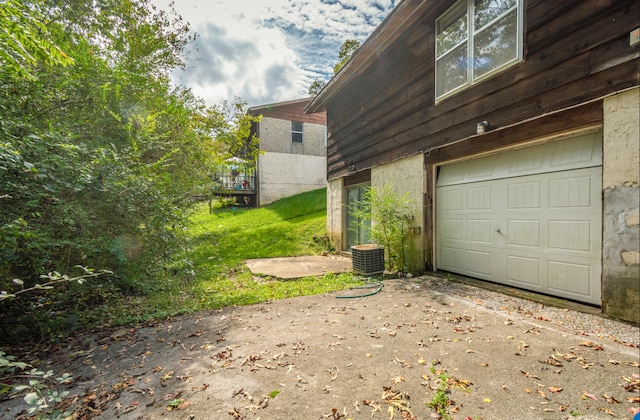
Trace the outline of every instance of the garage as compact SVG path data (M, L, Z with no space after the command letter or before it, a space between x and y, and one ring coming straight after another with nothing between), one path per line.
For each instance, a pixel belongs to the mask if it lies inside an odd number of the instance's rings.
M439 167L436 184L435 210L436 269L596 305L601 305L602 203L602 132L596 131L552 139L539 143L445 164Z

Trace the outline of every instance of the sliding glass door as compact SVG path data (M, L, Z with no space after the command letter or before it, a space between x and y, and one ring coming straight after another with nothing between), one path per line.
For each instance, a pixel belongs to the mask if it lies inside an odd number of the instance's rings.
M369 243L370 239L369 235L370 225L371 221L357 218L349 210L356 206L362 208L361 204L365 198L365 193L370 186L368 183L346 188L347 207L346 205L347 215L347 227L346 250L350 250L351 247L356 245Z

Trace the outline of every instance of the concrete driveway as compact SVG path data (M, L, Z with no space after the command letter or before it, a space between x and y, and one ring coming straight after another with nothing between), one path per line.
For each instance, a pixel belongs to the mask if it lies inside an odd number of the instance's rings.
M639 328L568 309L560 309L434 277L425 276L409 280L384 280L382 291L367 297L345 297L360 294L359 290L281 300L250 306L227 308L74 337L46 357L57 362L46 369L70 372L76 379L64 407L75 409L80 418L165 419L416 419L438 418L503 419L631 418L640 407ZM22 408L15 400L0 403L0 418L16 418Z

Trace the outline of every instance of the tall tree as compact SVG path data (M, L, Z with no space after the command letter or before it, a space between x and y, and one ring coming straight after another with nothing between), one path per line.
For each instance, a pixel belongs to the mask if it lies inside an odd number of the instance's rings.
M35 37L46 48L31 51L16 44L2 47L2 57L15 57L14 62L4 58L0 63L0 274L0 290L11 289L11 278L22 278L26 287L37 283L40 274L52 271L69 272L77 265L113 270L112 285L138 293L161 285L166 266L184 245L181 232L187 221L190 194L207 183L217 154L225 149L215 138L222 132L235 130L234 125L224 125L220 109L207 107L187 89L171 85L170 70L183 64L183 48L193 37L187 25L176 15L156 10L147 0L104 0L88 2L69 2L65 0L44 0L40 2L19 2L8 0L11 5L25 5L19 10L17 32L31 24L47 30L17 36L23 46L33 45L28 40ZM7 304L0 307L0 330L16 319L6 316ZM57 51L64 51L70 59L56 58ZM96 293L88 302L94 303L104 294ZM24 317L33 318L38 311L30 310ZM75 301L67 296L59 298L68 303ZM38 17L38 23L20 16ZM56 311L53 302L47 310Z
M342 44L338 53L338 62L334 66L334 75L338 73L350 59L357 49L361 46L360 42L354 39L347 39ZM326 84L326 82L319 80L314 80L308 89L308 94L316 96L323 89Z
M309 85L308 94L315 96L323 89L326 84L326 82L318 80L314 80L310 86Z
M339 51L338 56L338 62L334 66L334 74L337 74L346 64L354 53L360 48L361 44L360 42L354 39L347 39L342 45Z
M51 40L49 29L44 22L43 5L39 2L28 3L15 0L3 0L0 6L0 51L0 66L4 71L23 77L33 79L32 69L40 62L65 65L70 64L74 61Z

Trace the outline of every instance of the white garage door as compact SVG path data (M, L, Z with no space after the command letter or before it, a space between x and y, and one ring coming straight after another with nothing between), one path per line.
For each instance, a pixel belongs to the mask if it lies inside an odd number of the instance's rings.
M547 142L543 144L500 152L495 154L444 165L439 170L436 191L436 268L473 277L589 303L600 305L601 278L602 180L602 134L597 132Z

